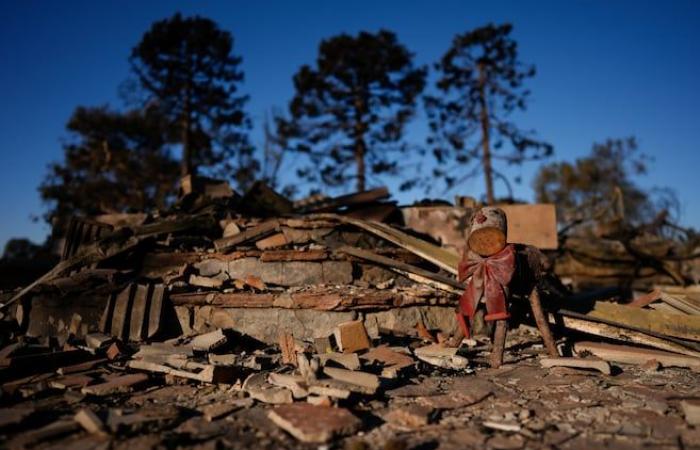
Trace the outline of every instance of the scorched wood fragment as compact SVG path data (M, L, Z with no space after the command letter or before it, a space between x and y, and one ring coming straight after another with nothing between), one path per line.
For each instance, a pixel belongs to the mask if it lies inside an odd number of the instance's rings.
M219 239L214 242L215 246L218 251L227 251L238 245L250 240L264 237L273 233L279 228L279 222L276 220L269 220L255 227L249 228L233 236Z

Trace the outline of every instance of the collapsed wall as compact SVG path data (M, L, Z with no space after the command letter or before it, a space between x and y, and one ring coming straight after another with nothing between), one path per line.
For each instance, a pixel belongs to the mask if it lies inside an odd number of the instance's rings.
M450 336L455 331L454 310L460 285L450 278L440 279L440 268L415 252L401 247L401 239L411 243L411 236L389 226L398 237L398 245L371 232L376 223L336 216L253 219L242 216L221 219L215 211L207 220L183 215L124 228L115 225L108 230L112 237L129 230L121 245L134 245L129 250L89 265L76 268L39 284L24 300L18 310L18 318L30 336L63 336L101 331L126 340L156 339L204 332L217 328L230 328L268 343L275 342L280 333L290 333L301 340L328 337L339 323L361 319L371 337L376 338L382 333L413 336L419 323ZM76 235L69 237L66 247L74 249L65 255L68 259L92 250L93 241L76 244ZM441 257L446 256L439 247L423 241L422 253L434 251ZM423 271L436 280L422 277ZM456 265L452 259L443 266Z

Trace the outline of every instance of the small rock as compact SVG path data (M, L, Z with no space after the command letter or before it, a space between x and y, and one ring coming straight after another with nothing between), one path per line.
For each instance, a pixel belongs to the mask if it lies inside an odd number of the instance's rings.
M519 435L499 435L494 436L488 440L487 445L491 448L499 450L515 450L523 448L525 444L524 438Z
M350 370L358 370L360 367L360 361L358 355L355 353L342 353L332 352L318 355L319 360L322 365L326 365L328 361L332 361Z
M696 426L700 426L700 401L696 400L685 400L681 402L681 408L684 414L686 422L690 425Z
M662 366L660 362L655 359L652 359L647 361L639 367L648 372L656 372L660 370Z
M402 427L413 428L418 428L427 425L430 421L433 408L423 405L413 404L392 409L384 418L389 422Z

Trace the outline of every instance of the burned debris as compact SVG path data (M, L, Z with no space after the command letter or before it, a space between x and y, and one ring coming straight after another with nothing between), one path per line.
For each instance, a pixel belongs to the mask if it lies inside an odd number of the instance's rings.
M656 266L641 252L645 273L653 269L652 283L612 284L614 288L572 292L568 287L590 286L595 270L578 280L567 267L574 237L557 250L557 228L552 205L515 205L482 209L462 198L455 205L397 207L385 188L334 198L317 197L293 203L260 182L242 196L217 179L183 179L180 201L168 212L72 219L68 227L60 263L27 286L2 293L2 320L0 433L9 447L49 447L122 448L135 445L169 447L200 446L284 448L323 444L338 448L542 448L612 446L687 448L699 445L697 381L700 370L700 290L692 277L693 257L669 261L670 249ZM612 285L605 274L596 280L599 287Z

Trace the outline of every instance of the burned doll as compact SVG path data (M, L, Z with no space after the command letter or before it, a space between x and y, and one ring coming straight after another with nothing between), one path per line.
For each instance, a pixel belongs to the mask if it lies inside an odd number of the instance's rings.
M507 221L505 213L497 207L485 207L475 212L471 220L467 248L459 265L459 280L466 283L466 288L459 302L457 320L465 336L470 337L470 326L478 310L485 309L484 321L496 323L493 338L493 348L490 362L492 367L499 367L502 363L509 316L509 304L512 297L526 296L529 300L533 315L548 352L552 356L558 356L554 340L541 307L537 285L537 280L541 271L540 252L534 247L511 244L507 244Z

